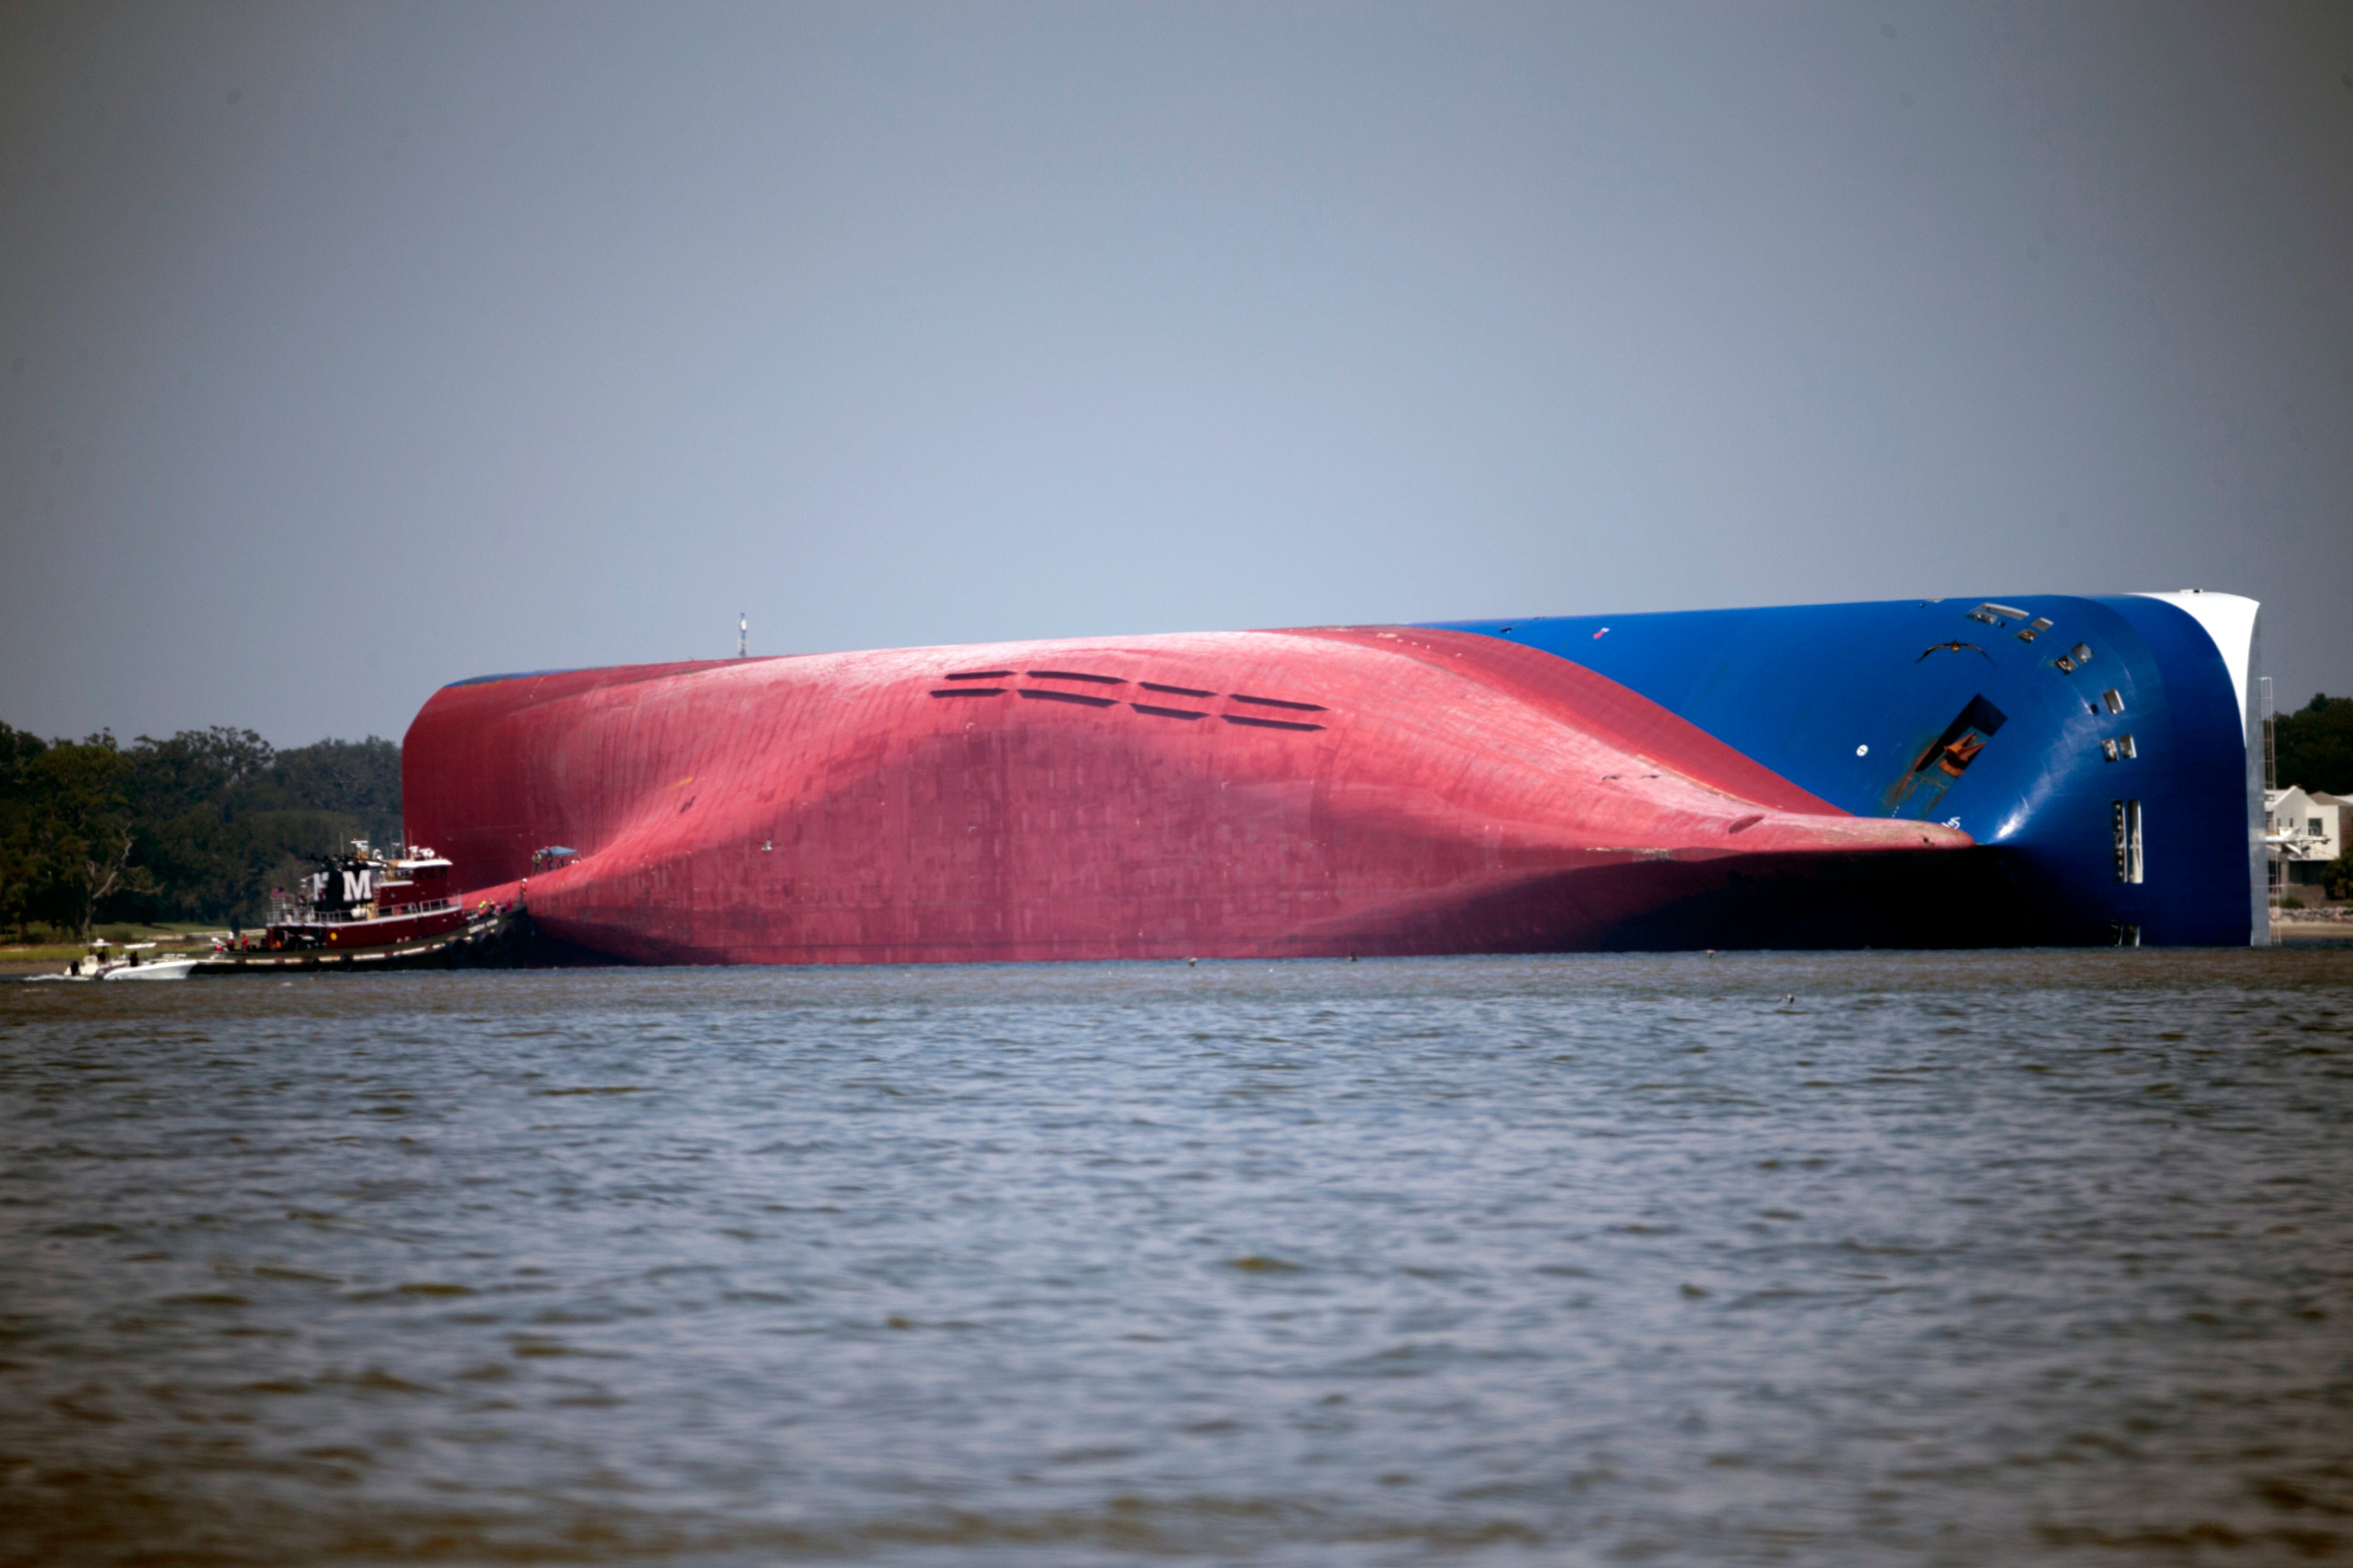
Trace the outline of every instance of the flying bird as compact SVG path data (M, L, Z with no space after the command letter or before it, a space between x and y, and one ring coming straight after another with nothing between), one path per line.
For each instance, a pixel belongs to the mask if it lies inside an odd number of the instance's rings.
M1922 653L1915 663L1922 662L1934 652L1946 650L1957 651L1966 650L1978 652L1991 663L1990 655L1978 646L1956 640L1932 646Z

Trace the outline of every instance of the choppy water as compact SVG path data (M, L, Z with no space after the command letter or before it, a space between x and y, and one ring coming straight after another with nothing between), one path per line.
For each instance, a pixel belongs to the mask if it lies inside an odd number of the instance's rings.
M617 971L0 989L0 1560L51 1562L938 1562L1049 1565L1187 1558L1252 1563L2258 1563L2353 1555L2353 952L2142 952L1670 957L763 972Z

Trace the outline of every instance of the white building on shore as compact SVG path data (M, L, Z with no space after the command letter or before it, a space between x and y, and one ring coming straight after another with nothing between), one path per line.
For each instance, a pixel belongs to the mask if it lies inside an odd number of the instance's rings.
M2274 878L2274 886L2317 883L2324 879L2327 866L2347 852L2348 831L2353 826L2353 802L2321 792L2294 787L2265 792L2264 839L2268 855L2277 868Z

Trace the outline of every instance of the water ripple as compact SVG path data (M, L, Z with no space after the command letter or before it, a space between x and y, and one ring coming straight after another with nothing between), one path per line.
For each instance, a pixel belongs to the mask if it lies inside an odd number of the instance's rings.
M835 1562L1054 1564L1176 1556L1257 1563L2069 1563L2323 1560L2353 1553L2353 952L1603 957L768 972L595 971L0 992L0 1562Z

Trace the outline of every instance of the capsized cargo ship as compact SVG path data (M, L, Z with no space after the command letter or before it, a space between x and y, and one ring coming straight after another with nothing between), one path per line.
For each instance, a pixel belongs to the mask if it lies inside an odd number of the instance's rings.
M407 838L435 844L494 900L522 889L540 933L620 961L678 963L887 963L1324 956L1746 947L2236 944L2267 940L2254 712L2255 604L2226 594L2027 595L1657 614L1088 638L689 662L478 677L440 689L412 722L403 753Z

